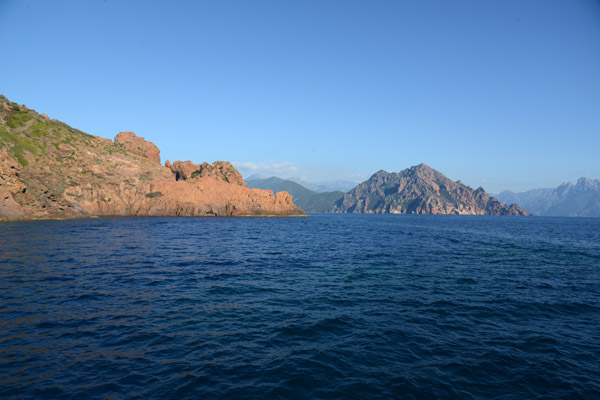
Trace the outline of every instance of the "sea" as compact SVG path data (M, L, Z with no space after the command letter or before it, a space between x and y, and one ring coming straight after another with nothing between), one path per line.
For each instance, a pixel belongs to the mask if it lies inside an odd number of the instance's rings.
M10 223L0 223L0 398L75 399L600 399L600 219L491 216L444 216L316 214L306 218L110 218Z

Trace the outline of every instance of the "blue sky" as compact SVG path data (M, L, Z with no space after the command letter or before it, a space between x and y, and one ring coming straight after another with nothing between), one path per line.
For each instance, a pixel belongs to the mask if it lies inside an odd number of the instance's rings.
M380 169L396 171L424 162L455 180L493 192L555 186L578 177L600 178L600 1L475 0L471 1L299 1L52 1L0 0L0 36L3 46L0 68L0 94L94 135L112 138L120 131L131 130L160 146L162 160L233 161L246 177L256 171L263 175L299 176L311 182L344 179L361 181Z

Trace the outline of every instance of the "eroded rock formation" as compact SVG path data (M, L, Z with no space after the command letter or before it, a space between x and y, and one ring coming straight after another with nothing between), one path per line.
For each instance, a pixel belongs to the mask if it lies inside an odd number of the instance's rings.
M189 180L205 178L212 178L217 180L235 184L242 186L247 186L241 175L230 162L215 161L212 165L206 162L199 165L189 161L176 161L172 164L167 160L164 165L174 173L176 181L183 180Z

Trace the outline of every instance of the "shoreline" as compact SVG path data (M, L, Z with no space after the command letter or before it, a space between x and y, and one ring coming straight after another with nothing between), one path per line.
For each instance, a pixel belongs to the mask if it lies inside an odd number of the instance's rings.
M243 215L232 215L228 216L224 215L202 215L198 216L184 215L94 215L70 217L51 217L29 218L7 219L0 219L0 224L5 223L29 222L46 221L57 221L80 220L94 219L111 218L262 218L298 218L309 217L312 215L306 214L293 214L289 215L273 214L255 215L257 214L245 214Z

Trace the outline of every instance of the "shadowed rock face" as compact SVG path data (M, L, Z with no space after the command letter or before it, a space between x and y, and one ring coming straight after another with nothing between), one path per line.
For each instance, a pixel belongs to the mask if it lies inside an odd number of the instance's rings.
M203 163L198 165L190 162L167 162L166 167L160 165L159 151L157 147L130 132L122 132L112 141L83 133L59 121L48 119L33 111L8 101L4 96L0 96L0 220L12 220L46 218L67 218L91 216L231 216L254 215L303 215L302 211L293 204L291 196L284 192L275 195L270 191L248 188L235 168L228 162Z
M447 214L496 215L530 215L527 211L515 204L508 206L490 196L481 188L474 190L458 182L452 181L439 172L424 164L421 164L397 173L389 173L385 171L380 171L345 195L334 205L332 212L357 213L387 213L410 214Z

